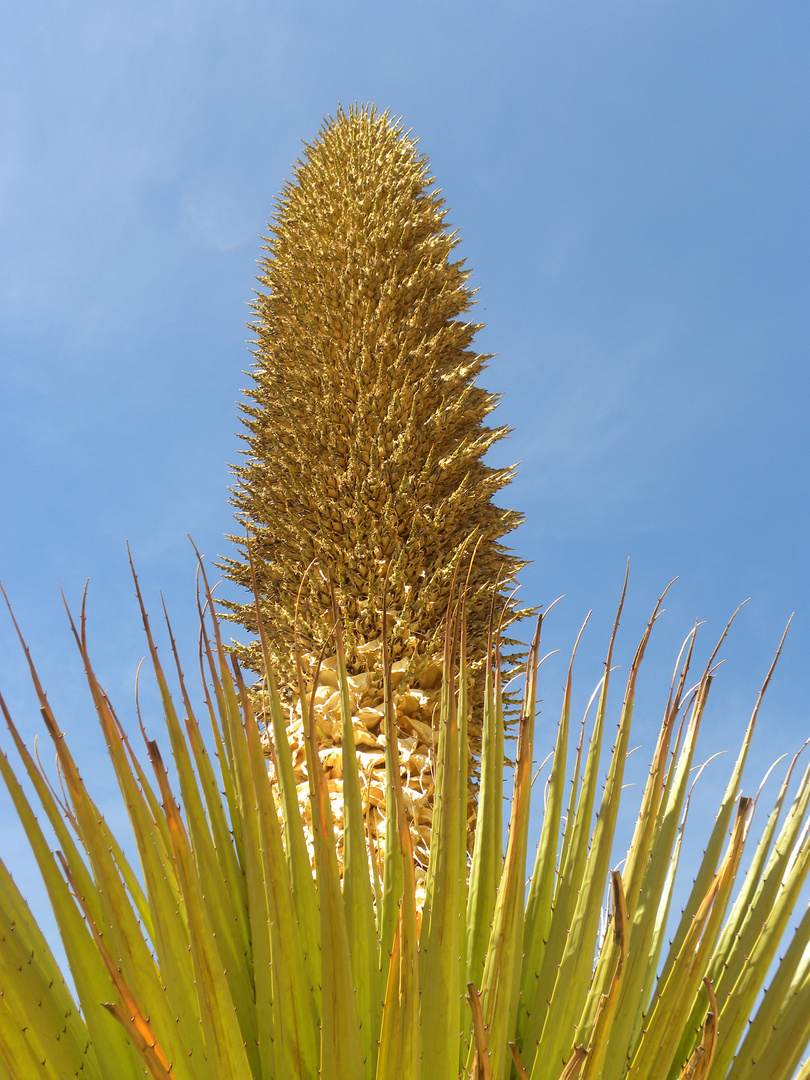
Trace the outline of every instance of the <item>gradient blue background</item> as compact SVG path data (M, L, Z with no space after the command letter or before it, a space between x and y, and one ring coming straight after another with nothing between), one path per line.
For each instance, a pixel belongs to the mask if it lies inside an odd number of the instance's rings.
M124 552L128 538L153 615L163 589L190 674L195 666L194 561L187 532L210 559L227 552L229 463L238 458L236 401L247 381L246 321L263 226L301 145L339 103L373 101L402 117L430 158L479 293L480 350L495 353L482 384L504 397L495 418L515 430L492 461L522 463L504 498L528 516L512 542L532 563L522 578L525 602L542 605L565 593L547 624L547 647L561 650L544 672L541 759L554 734L567 654L586 611L595 610L577 668L579 711L597 680L628 556L632 579L616 660L615 717L628 663L658 594L676 574L641 683L630 781L642 782L678 647L696 617L704 621L700 665L738 602L752 597L731 633L711 696L700 757L736 748L785 622L798 612L761 718L745 789L752 794L767 766L810 736L807 688L810 630L808 574L808 148L810 8L801 3L699 0L567 0L408 4L175 0L29 2L4 11L0 75L0 574L64 728L101 806L117 824L121 816L57 588L76 606L89 577L89 636L97 670L126 723L133 723L133 682L144 647ZM0 615L0 687L28 741L42 728L9 621ZM42 890L4 796L0 798L1 853L46 921ZM692 851L697 852L732 764L728 757L712 764L695 795ZM160 732L154 701L144 692L149 733ZM636 806L630 791L625 829Z

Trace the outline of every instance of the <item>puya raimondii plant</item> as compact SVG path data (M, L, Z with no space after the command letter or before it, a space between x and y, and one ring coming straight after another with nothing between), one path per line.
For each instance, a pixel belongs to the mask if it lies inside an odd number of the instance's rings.
M177 690L172 693L137 589L175 770L142 724L146 762L137 754L91 666L84 612L72 627L134 836L135 866L93 802L28 657L43 718L57 755L61 797L30 753L4 702L1 707L40 815L4 754L0 767L48 890L72 977L67 981L4 864L0 863L0 1073L13 1079L287 1080L491 1080L788 1080L799 1067L810 1034L810 911L802 916L778 965L772 966L810 868L810 770L794 786L795 758L758 840L749 842L753 800L738 795L760 703L756 703L682 916L669 920L699 735L718 649L690 686L696 634L690 633L678 660L626 859L613 854L638 675L661 600L640 639L620 703L612 687L617 615L601 680L578 730L571 716L574 658L569 666L533 867L528 850L542 617L529 652L517 736L507 847L503 850L505 632L518 614L510 589L519 564L498 542L520 519L491 502L510 474L483 466L483 454L505 432L482 425L495 400L474 385L484 359L469 349L476 327L461 320L472 299L424 159L388 115L358 108L327 123L282 196L257 298L256 386L245 412L248 454L237 475L236 508L248 536L226 573L252 591L230 614L257 634L251 647L225 647L204 574L201 604L202 705L195 707L171 636ZM240 657L260 680L246 687ZM618 723L612 749L604 734Z

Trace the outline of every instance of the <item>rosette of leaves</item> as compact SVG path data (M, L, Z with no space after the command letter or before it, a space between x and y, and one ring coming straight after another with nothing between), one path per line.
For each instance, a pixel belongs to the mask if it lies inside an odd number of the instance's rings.
M43 876L73 980L67 981L6 866L0 861L0 1073L11 1080L289 1080L508 1080L785 1080L810 1078L810 1062L799 1064L810 1037L810 908L774 960L810 870L810 769L793 785L794 759L760 835L751 837L752 799L738 796L762 695L757 701L681 917L669 920L701 723L707 708L717 649L688 692L695 640L691 633L678 660L627 854L617 870L614 851L639 671L659 607L641 637L620 700L612 692L617 615L604 669L577 736L571 712L574 657L568 671L534 865L527 888L540 624L529 655L505 854L502 846L503 716L497 641L489 653L482 693L483 741L480 802L471 864L465 851L465 770L470 704L463 598L452 610L445 632L435 800L424 906L420 913L386 647L383 656L388 798L383 859L370 859L340 624L334 642L343 729L344 869L339 872L331 794L319 758L314 708L305 720L315 844L311 864L297 798L284 712L271 665L265 669L278 782L270 782L249 692L212 616L202 634L204 708L195 709L177 657L177 705L143 613L177 780L171 780L157 742L142 728L151 777L92 670L83 615L74 631L106 744L132 825L134 848L114 836L84 782L29 658L41 713L58 759L62 796L30 753L4 702L2 707L28 786L1 754L0 769ZM748 844L755 846L746 872L739 870ZM617 721L612 749L604 737Z

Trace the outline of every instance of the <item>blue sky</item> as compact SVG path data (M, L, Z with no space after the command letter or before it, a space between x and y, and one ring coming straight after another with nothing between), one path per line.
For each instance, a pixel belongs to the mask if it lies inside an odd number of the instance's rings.
M495 353L482 384L504 396L497 418L515 431L492 460L523 463L505 498L527 515L513 546L533 563L523 576L525 602L542 605L565 593L546 629L547 647L561 649L544 676L544 745L556 724L565 657L586 611L595 610L577 670L583 705L595 685L628 556L632 582L617 660L625 669L658 593L678 574L654 638L638 705L639 767L648 759L678 646L697 617L704 621L702 661L737 603L751 596L728 641L705 723L704 754L736 747L785 622L798 613L761 718L747 788L753 791L770 762L810 736L805 676L810 656L808 361L809 10L802 4L671 0L503 0L498 4L164 0L28 3L6 12L0 51L0 573L57 711L103 806L113 792L56 585L75 606L89 577L90 642L99 674L124 718L131 718L135 669L144 649L124 550L129 539L152 613L163 589L190 668L195 663L194 563L187 532L209 558L227 552L229 470L238 455L236 405L249 363L245 324L264 224L292 162L338 102L371 101L401 117L428 154L479 290L480 350ZM32 741L39 719L8 620L0 618L0 689ZM2 851L36 905L41 901L17 830L3 815ZM732 762L710 769L694 805L709 816Z

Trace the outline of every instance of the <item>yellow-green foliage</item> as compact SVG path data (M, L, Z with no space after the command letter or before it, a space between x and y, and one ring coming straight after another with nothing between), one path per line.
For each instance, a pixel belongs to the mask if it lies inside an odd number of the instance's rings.
M306 577L296 624L302 653L317 654L330 633L321 616L332 607L326 574L332 575L345 631L347 664L350 675L372 668L378 656L357 649L379 635L384 577L388 570L389 642L393 661L440 650L441 626L457 561L481 539L471 578L468 609L471 663L481 663L486 649L493 585L499 581L497 612L507 603L506 626L515 617L514 601L506 601L521 563L498 542L523 519L515 511L498 509L491 499L510 480L511 470L489 468L481 459L507 431L483 424L498 399L475 384L487 358L471 349L478 326L462 318L474 302L467 269L453 255L459 239L446 223L444 203L414 142L387 113L356 107L327 122L294 169L294 179L283 188L262 262L256 303L254 383L244 410L246 460L238 469L233 501L243 533L234 538L244 551L245 529L249 529L271 656L281 676L294 685L291 658L297 592L307 566L316 559L320 570ZM246 557L224 562L225 574L252 592L252 575ZM256 632L252 601L230 606L230 616ZM259 645L241 648L241 660L255 671L263 670Z
M446 632L441 720L436 749L436 793L424 908L419 915L388 659L384 656L388 815L382 880L370 871L345 660L335 624L343 731L344 867L339 871L328 784L319 762L314 711L306 721L315 845L313 873L298 806L284 712L270 668L266 668L277 783L270 782L249 694L212 621L202 636L208 724L201 728L177 664L183 712L177 712L143 612L180 792L173 791L158 744L143 733L155 778L150 780L94 675L81 623L76 636L103 732L132 826L141 869L132 866L91 799L31 665L42 714L64 777L65 806L58 801L2 703L5 719L40 805L38 817L4 754L0 768L43 875L75 983L75 999L5 865L0 861L0 1075L6 1080L453 1080L597 1080L791 1080L810 1037L810 909L802 917L758 1005L764 982L810 869L810 768L788 798L793 761L745 875L738 873L748 836L752 799L737 796L759 706L754 710L681 919L667 929L699 730L707 703L715 653L689 693L694 634L687 639L665 713L626 859L614 843L640 665L660 603L641 638L618 709L610 692L615 627L592 720L585 719L576 752L570 745L573 658L569 668L534 868L526 891L540 624L529 655L526 694L521 714L507 850L502 853L503 725L498 655L486 666L480 804L471 866L466 855L464 758L469 710L463 600ZM613 910L604 933L602 904L609 884ZM46 823L56 834L57 853L40 827ZM611 751L604 737L619 721ZM797 1074L810 1079L810 1061Z

